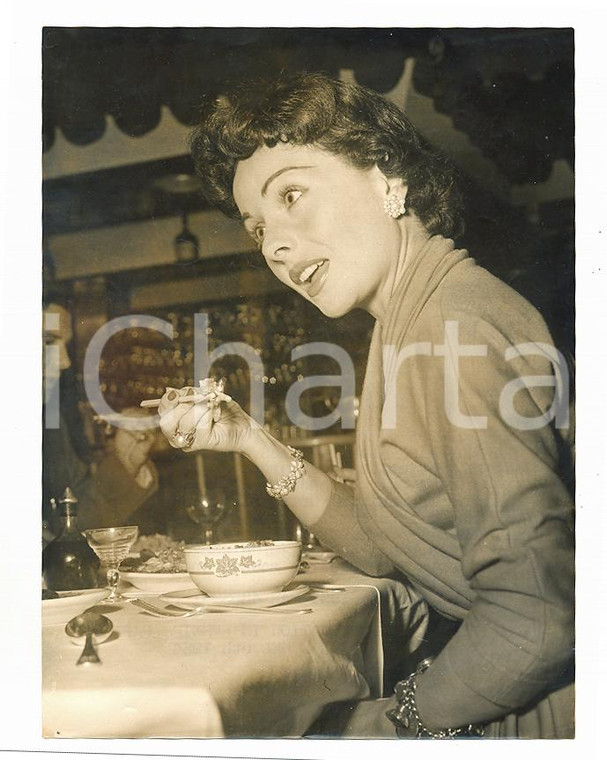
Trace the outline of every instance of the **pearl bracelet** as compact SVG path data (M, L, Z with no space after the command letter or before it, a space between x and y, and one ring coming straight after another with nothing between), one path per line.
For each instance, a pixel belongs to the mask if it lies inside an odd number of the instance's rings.
M288 445L287 447L292 457L290 470L288 474L273 485L268 482L266 484L266 491L272 497L279 500L283 498L294 490L298 481L304 473L305 469L305 465L303 459L303 452Z

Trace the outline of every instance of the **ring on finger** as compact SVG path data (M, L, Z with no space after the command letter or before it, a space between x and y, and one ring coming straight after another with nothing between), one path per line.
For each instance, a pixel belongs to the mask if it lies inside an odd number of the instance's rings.
M193 443L195 439L196 435L196 428L186 433L177 428L174 435L172 439L174 445L178 448L185 448L190 447Z

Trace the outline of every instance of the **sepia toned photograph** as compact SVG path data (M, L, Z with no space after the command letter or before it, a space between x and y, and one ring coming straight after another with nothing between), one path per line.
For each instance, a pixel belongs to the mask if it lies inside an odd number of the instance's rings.
M575 382L574 29L563 27L140 27L43 26L41 30L42 370L41 736L47 739L575 739Z

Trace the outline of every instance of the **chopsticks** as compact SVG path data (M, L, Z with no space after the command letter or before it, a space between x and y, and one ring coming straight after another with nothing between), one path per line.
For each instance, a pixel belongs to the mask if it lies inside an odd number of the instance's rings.
M210 409L218 407L221 401L229 402L233 399L223 391L224 387L224 379L217 381L212 378L206 378L208 379L199 381L200 388L196 389L198 393L194 392L189 395L181 395L177 400L177 404L186 403L197 403L205 401L208 403ZM158 407L163 399L148 399L140 402L140 407ZM167 390L175 391L177 389L167 388Z
M180 396L177 402L178 404L183 403L196 403L209 400L208 394L203 395L199 394L194 394L187 396ZM162 399L148 399L140 402L140 407L158 407Z

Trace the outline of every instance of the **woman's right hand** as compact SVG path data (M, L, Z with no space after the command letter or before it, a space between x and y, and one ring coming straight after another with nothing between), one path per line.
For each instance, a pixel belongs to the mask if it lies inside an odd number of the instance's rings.
M160 426L170 445L187 452L199 450L229 451L246 452L246 442L250 436L261 428L234 400L221 402L219 419L214 420L213 410L208 408L206 401L195 403L179 403L179 397L191 395L197 392L196 388L187 387L180 389L167 389L161 400L158 410L160 417ZM178 446L174 439L178 430L186 435L195 429L196 435L192 445L185 448Z
M277 440L252 418L233 400L222 400L219 407L210 409L206 401L194 403L187 402L179 403L179 399L198 393L198 389L187 387L180 390L168 388L161 400L158 408L161 429L171 445L186 452L209 450L220 452L237 452L243 454L262 472L268 483L277 483L286 476L293 464L293 453L287 446ZM297 488L284 497L285 502L303 524L313 524L318 521L324 512L332 490L331 479L322 471L307 463L304 477L297 481ZM183 447L183 441L174 440L178 431L187 439L189 433L193 432L191 444Z

